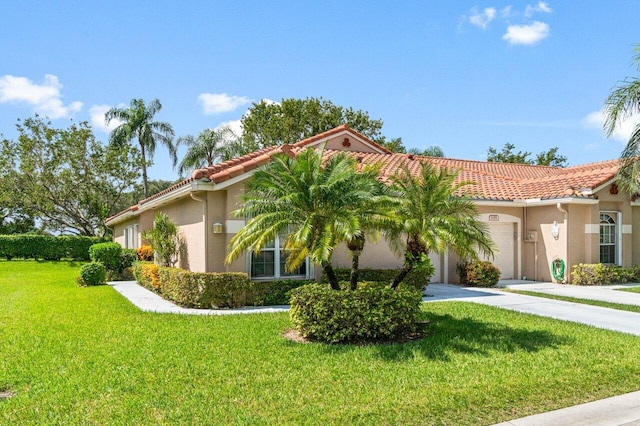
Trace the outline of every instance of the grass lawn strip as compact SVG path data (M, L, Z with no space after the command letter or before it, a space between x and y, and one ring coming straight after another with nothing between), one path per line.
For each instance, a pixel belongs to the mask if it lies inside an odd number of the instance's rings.
M618 288L614 290L620 291L623 291L636 293L640 293L640 286L636 286L634 287Z
M550 299L570 302L595 306L602 307L631 312L640 313L640 306L608 302L590 299L578 298L571 297L531 291L521 290L504 290L513 293L538 297Z
M140 312L110 287L79 288L74 284L81 265L63 263L0 261L0 389L13 395L0 401L0 424L227 424L231 423L346 424L489 424L638 390L640 381L640 337L464 302L435 302L423 305L426 317L431 322L426 340L402 344L351 346L294 343L281 336L290 325L287 313L231 316L189 316Z

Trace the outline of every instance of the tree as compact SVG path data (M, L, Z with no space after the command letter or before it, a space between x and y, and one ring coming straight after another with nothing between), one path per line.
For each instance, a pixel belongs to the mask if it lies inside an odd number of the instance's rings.
M420 155L424 156L437 157L445 157L444 153L441 147L433 145L421 151L419 148L412 148L407 151L408 154Z
M134 205L138 204L139 201L145 199L143 187L140 183L137 182L132 185L130 189L124 192L120 198L117 204L114 205L109 215L113 215L122 211ZM158 179L158 180L152 179L148 181L148 189L150 194L156 194L180 182L182 180L171 181Z
M12 197L20 201L19 208L37 218L44 229L56 232L68 232L81 235L104 235L108 232L104 222L118 203L124 192L131 189L132 182L139 178L140 156L131 146L103 146L96 140L90 127L86 122L71 125L66 129L51 128L51 123L37 116L25 120L17 126L19 134L17 141L4 139L0 145L0 151L5 167L2 172L2 181L12 189Z
M566 167L567 163L567 157L558 154L559 147L554 147L537 154L535 161L529 158L532 152L524 151L519 151L514 154L515 145L507 142L499 153L495 148L489 147L487 154L487 161L492 162L509 163L552 166L559 167Z
M494 247L484 224L478 220L478 215L475 205L468 199L454 195L469 182L455 183L457 173L449 172L443 168L437 169L427 163L421 163L419 176L412 175L409 169L405 166L393 177L391 189L394 193L398 203L394 206L395 220L388 224L384 232L391 245L396 251L404 254L404 265L391 286L395 289L411 270L428 261L429 252L443 253L448 246L462 257L477 258L477 252L492 256Z
M167 214L161 212L155 213L153 226L150 230L143 232L143 238L148 240L158 258L160 265L173 267L176 263L178 259L181 247L184 243L180 237L176 225L170 219Z
M621 81L607 98L603 110L605 119L603 125L605 134L609 137L614 133L620 123L634 115L640 113L640 79L636 77L628 77ZM637 161L640 155L640 122L636 122L628 142L621 154L617 176L621 188L631 194L640 194L640 165ZM640 43L634 49L633 62L640 71Z
M195 138L190 135L179 138L176 145L184 144L188 147L184 157L178 166L178 171L181 176L188 171L213 165L216 160L224 155L226 145L231 141L237 138L233 131L227 125L217 129L205 129Z
M361 218L354 207L361 205L371 197L371 183L360 177L357 171L357 163L343 153L337 154L322 164L322 150L306 149L293 158L281 154L274 156L266 168L259 169L247 182L245 192L241 198L242 207L235 212L236 216L248 218L246 225L231 239L225 261L230 263L247 251L258 251L279 236L285 236L285 250L291 251L286 264L287 269L293 270L301 264L307 256L313 262L321 265L333 289L340 290L331 262L333 250L339 243L349 241L364 233Z
M164 122L153 121L154 116L161 110L162 106L159 100L155 99L146 105L143 99L132 99L128 108L111 108L105 115L105 123L109 123L114 119L121 122L110 134L110 143L120 146L128 144L135 139L138 143L142 159L142 172L144 193L145 197L149 197L147 167L150 165L158 142L165 146L168 150L174 166L177 162L176 148L173 143L174 133L172 126L168 123Z
M388 141L381 133L383 122L369 117L368 112L339 106L321 98L291 99L282 99L280 103L262 101L254 104L242 118L243 133L242 137L243 153L247 153L271 146L294 143L300 140L313 136L344 124L346 124L370 139L397 152L404 152L405 149L400 138Z

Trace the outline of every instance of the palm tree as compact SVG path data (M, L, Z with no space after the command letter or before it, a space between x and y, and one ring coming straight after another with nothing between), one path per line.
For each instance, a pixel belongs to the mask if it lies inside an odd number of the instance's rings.
M105 121L108 125L114 119L121 122L110 134L110 142L117 145L129 143L136 139L139 145L142 158L143 186L145 198L149 196L148 185L147 166L148 162L147 155L152 158L155 152L157 142L163 144L169 151L174 168L177 162L176 148L173 144L174 132L172 126L165 122L153 121L153 116L163 108L159 100L155 99L146 105L143 99L132 99L128 108L111 108L105 115Z
M178 172L181 176L187 171L209 166L213 165L216 159L222 157L225 152L225 146L235 135L227 125L216 129L205 129L195 138L191 135L180 137L177 141L177 145L183 144L188 146L187 151L178 166Z
M246 190L242 198L243 206L235 212L236 216L250 218L245 226L231 239L225 261L231 262L247 251L258 251L280 235L285 235L285 249L290 251L286 266L288 270L293 270L301 264L307 256L313 262L321 265L333 290L341 289L331 264L333 249L342 242L350 241L363 233L361 220L354 206L358 206L371 197L371 185L357 173L357 163L343 153L335 155L323 164L323 151L309 148L302 151L294 159L284 155L275 155L266 167L258 170L247 182Z
M391 288L396 288L411 270L428 261L429 252L443 253L448 246L462 257L477 258L477 252L487 255L493 255L494 244L488 236L486 225L479 221L477 211L473 203L468 199L453 194L470 183L466 182L455 183L456 173L449 172L442 168L437 169L428 163L421 163L420 173L415 177L405 165L392 179L392 189L397 198L397 204L394 209L395 219L386 227L385 234L391 245L397 252L404 253L404 266L394 280Z
M616 129L619 123L635 114L640 113L640 79L636 78L625 78L613 91L606 100L603 112L605 117L604 126L604 130L607 137L611 136ZM618 173L618 179L621 187L631 194L636 194L640 193L640 166L637 161L640 156L640 122L636 124L628 142L621 155ZM634 48L635 55L633 61L640 70L640 44Z

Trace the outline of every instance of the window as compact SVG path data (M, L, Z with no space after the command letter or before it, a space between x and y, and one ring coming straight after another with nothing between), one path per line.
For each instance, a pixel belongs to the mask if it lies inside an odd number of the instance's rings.
M600 225L599 229L600 241L600 262L604 264L618 264L617 231L616 221L617 219L618 213L612 212L600 212Z
M126 227L124 231L125 243L125 248L130 249L135 249L139 248L138 231L138 225L137 224Z
M285 242L282 236L264 247L262 251L252 253L251 258L251 278L270 278L293 277L307 276L307 261L303 262L297 269L291 272L287 271L285 265L290 252L284 249Z

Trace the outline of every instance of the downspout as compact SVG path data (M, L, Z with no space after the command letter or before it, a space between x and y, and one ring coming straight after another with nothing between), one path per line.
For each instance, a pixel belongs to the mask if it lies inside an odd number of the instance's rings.
M208 204L207 197L203 198L197 197L193 192L189 192L192 199L198 202L203 202L203 210L204 232L204 245L205 267L205 271L208 271L208 263L209 261L208 250Z
M569 268L570 270L569 259L570 259L569 252L570 247L568 241L568 211L561 207L563 206L558 201L557 205L557 209L564 215L565 233L565 239L566 255L567 257L566 262L565 275L564 282L569 282L568 277L567 279Z

